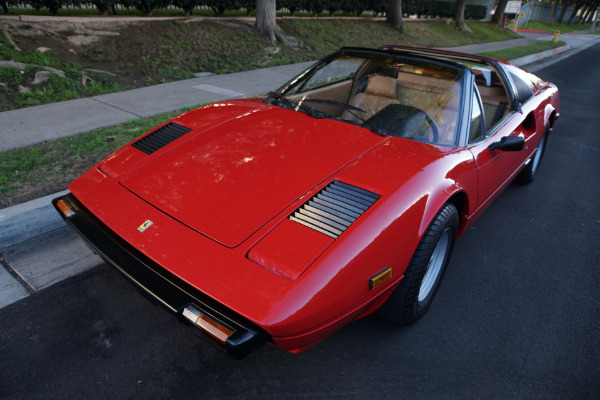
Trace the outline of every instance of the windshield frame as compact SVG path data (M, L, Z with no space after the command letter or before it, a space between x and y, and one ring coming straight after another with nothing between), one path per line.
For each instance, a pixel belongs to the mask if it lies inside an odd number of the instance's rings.
M290 92L298 85L300 81L306 81L310 79L320 70L334 60L343 57L349 57L364 58L365 60L361 66L356 70L359 71L369 59L378 58L395 60L420 64L425 64L452 70L456 71L456 78L455 83L458 87L460 92L459 96L457 118L452 142L444 143L418 140L424 143L437 146L456 147L460 144L460 139L463 135L464 125L463 121L465 106L470 99L468 88L468 84L471 71L465 66L460 63L445 59L440 59L439 56L430 56L419 54L412 54L402 53L391 50L356 48L350 48L342 48L320 60L304 71L280 87L276 92L282 95L290 95ZM362 126L351 121L345 120L329 115L323 117L360 126ZM375 133L388 135L386 132L374 131ZM405 138L409 140L417 140L413 138ZM304 93L302 92L297 92L292 95Z

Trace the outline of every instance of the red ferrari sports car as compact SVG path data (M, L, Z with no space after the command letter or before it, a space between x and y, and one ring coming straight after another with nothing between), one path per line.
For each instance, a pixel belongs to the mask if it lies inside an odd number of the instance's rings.
M559 115L559 96L556 86L508 63L480 56L432 49L391 45L379 49L341 48L263 99L232 100L206 105L170 120L107 157L69 185L70 194L53 200L58 211L95 251L142 290L175 313L205 339L234 357L241 357L267 342L291 352L303 351L354 320L374 312L399 325L411 324L423 316L431 305L451 255L455 241L514 178L526 184L536 176L549 135Z

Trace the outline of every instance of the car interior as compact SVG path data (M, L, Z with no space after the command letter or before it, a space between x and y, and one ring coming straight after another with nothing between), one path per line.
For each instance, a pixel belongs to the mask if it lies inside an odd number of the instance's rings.
M323 66L284 93L289 99L340 119L391 135L445 145L454 145L456 140L456 127L460 105L461 87L459 83L459 71L444 67L395 58L374 60L355 57L337 60ZM497 72L489 65L469 66L475 75L475 82L482 101L486 131L490 131L510 112L509 97L505 87Z

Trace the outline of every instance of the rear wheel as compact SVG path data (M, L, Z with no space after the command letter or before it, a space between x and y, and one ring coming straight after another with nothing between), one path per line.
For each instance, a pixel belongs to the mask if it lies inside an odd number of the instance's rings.
M550 129L550 124L548 123L545 128L541 139L539 145L530 161L524 169L520 173L517 177L517 182L523 184L527 184L531 183L534 179L539 169L540 164L544 153L548 138L548 134Z
M428 310L436 293L450 258L454 246L459 224L458 211L453 204L447 202L438 213L428 228L420 242L405 272L404 277L400 284L378 311L379 315L390 321L399 325L410 325L422 317Z

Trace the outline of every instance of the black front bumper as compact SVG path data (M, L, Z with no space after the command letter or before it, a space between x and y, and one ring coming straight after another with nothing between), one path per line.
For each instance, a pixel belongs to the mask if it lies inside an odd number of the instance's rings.
M233 357L239 359L253 351L269 339L268 334L251 322L240 316L167 271L130 245L117 235L99 220L88 210L70 193L51 201L58 212L75 231L80 234L93 251L124 275L137 287L178 315L182 320L195 327L183 314L185 307L192 306L233 332L226 342L222 344L200 329L194 329L201 337ZM68 218L57 205L60 200L66 201L74 212Z

